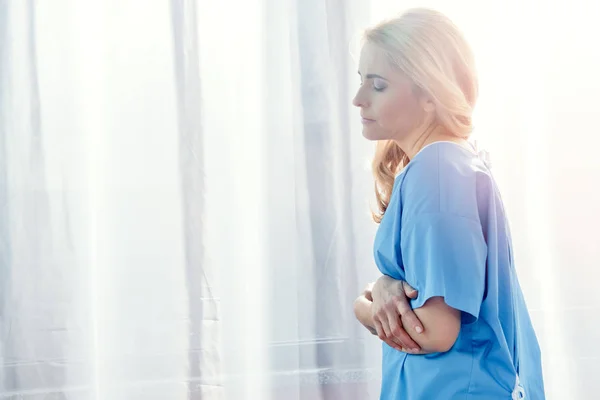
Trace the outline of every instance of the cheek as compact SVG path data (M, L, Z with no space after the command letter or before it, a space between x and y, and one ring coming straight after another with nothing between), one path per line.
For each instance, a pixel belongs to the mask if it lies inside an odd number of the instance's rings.
M379 116L379 121L382 128L388 130L402 130L405 128L410 128L418 117L419 112L418 108L412 99L406 96L395 96L397 97L390 98L381 104Z
M378 112L378 121L382 128L387 129L393 129L402 121L404 112L404 106L402 100L396 97L388 98L381 102Z

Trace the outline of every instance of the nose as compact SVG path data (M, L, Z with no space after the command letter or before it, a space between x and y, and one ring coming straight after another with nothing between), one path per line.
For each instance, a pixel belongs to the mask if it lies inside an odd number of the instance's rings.
M367 102L366 97L362 92L362 88L363 87L359 88L352 102L353 105L360 108L363 108L367 106Z

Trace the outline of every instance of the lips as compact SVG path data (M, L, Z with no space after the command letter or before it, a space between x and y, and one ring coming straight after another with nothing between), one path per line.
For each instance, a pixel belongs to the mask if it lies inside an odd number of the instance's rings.
M362 117L362 123L365 124L376 122L374 120Z

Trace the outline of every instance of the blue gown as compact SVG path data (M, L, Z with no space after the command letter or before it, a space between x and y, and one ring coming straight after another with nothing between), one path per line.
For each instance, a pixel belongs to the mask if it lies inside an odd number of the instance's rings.
M435 142L422 149L396 178L390 202L376 235L374 246L375 261L382 274L407 282L418 291L418 298L411 302L414 309L421 307L430 297L443 296L447 305L461 311L461 329L456 342L449 352L424 355L411 355L396 350L383 343L381 400L519 399L542 400L544 396L540 351L514 267L511 237L501 198L494 180L484 161L473 152L453 142Z

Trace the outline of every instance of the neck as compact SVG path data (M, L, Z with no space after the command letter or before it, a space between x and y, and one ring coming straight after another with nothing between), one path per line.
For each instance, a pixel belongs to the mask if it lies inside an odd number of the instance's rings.
M424 147L432 143L442 141L449 141L464 145L466 144L466 139L458 137L449 133L441 125L433 124L426 128L418 131L414 134L410 135L404 140L395 140L396 142L405 153L409 160L412 160L417 153Z

